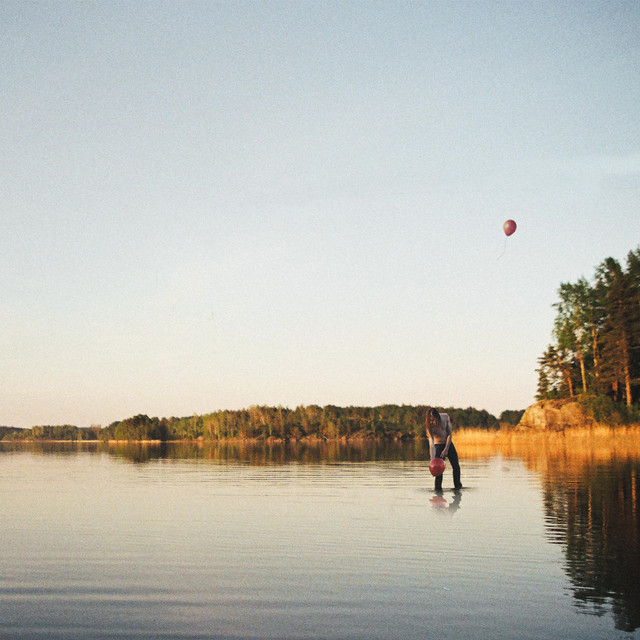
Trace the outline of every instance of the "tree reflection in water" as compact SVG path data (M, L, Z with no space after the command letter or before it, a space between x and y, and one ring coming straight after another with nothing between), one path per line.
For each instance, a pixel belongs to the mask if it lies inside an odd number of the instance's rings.
M606 609L607 602L611 604L617 630L632 631L640 627L640 546L639 542L640 516L638 501L640 494L638 461L613 459L608 463L586 464L581 471L571 469L565 478L561 467L552 470L545 482L544 495L547 529L551 540L562 545L566 556L566 570L572 582L574 595L578 602L593 609L593 613L602 614Z
M337 440L326 441L322 440L305 442L289 441L223 441L187 441L167 443L125 443L108 446L104 448L112 455L125 458L133 462L142 463L160 459L181 459L204 460L217 463L236 463L258 466L293 464L328 464L369 462L378 461L406 461L425 460L426 452L425 444L420 440L407 442L367 440L344 442Z
M617 630L632 632L640 627L640 445L637 432L615 434L609 430L596 431L537 434L529 436L496 437L488 449L485 443L471 443L464 454L482 456L482 451L518 457L542 475L546 533L550 541L561 546L566 558L564 568L570 580L577 605L586 613L601 616L611 609Z

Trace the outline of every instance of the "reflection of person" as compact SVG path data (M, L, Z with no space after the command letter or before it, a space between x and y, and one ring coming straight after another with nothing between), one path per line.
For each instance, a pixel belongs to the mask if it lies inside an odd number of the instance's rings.
M432 506L438 514L443 515L453 516L460 507L460 503L462 495L462 491L455 491L454 496L451 502L449 502L441 495L436 495L432 497L430 501Z
M426 416L426 434L429 441L431 459L438 457L449 459L453 473L454 487L458 489L462 488L460 477L460 469L457 452L452 441L452 428L450 419L448 415L444 413L440 414L435 408L428 408ZM442 481L443 475L435 476L435 490L442 490Z
M450 516L453 516L460 507L460 503L462 495L462 491L455 491L454 496L452 500L448 506L448 512Z

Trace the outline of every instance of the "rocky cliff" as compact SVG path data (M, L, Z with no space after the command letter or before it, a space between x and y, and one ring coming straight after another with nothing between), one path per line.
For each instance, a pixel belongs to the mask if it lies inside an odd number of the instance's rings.
M527 408L518 425L519 428L528 429L560 431L566 428L583 427L593 426L594 421L588 417L577 402L569 400L544 400Z

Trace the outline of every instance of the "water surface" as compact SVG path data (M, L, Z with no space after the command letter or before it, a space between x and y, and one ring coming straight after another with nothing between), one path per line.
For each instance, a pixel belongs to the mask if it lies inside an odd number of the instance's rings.
M24 447L0 445L0 533L3 549L0 559L0 638L96 638L422 639L427 638L640 638L638 455L620 451L601 460L591 455L542 456L535 450L478 452L460 445L465 490L434 493L421 445L342 447L139 446L107 449L97 445Z

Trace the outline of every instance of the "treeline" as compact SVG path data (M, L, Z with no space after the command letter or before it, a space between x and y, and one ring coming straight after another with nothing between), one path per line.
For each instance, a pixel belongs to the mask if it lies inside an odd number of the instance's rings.
M181 418L151 418L141 415L111 424L100 432L100 438L110 440L139 440L143 439L174 440L203 438L207 440L238 439L301 439L307 437L334 438L348 437L414 437L423 435L426 406L386 405L375 407L345 407L308 405L292 409L284 407L254 406L240 410L227 410ZM485 410L446 408L456 427L498 428L499 421Z
M0 426L0 440L4 439L5 437L15 433L19 433L23 430L13 427L7 426Z
M157 440L166 441L202 438L206 440L249 439L358 438L389 438L398 439L423 437L426 406L386 405L375 407L346 407L309 405L295 408L256 406L241 410L224 410L202 415L179 418L161 418L138 415L111 424L105 428L95 427L81 429L70 425L38 427L8 432L4 438L10 440ZM440 409L449 414L456 429L465 428L498 429L501 421L516 424L524 411L504 411L500 420L485 410L470 409L446 408Z
M579 394L599 398L610 403L623 403L629 408L640 399L640 248L628 253L624 267L614 258L607 258L597 268L591 282L583 277L574 283L562 283L558 291L559 301L553 305L557 311L553 332L553 341L539 359L537 399L571 398Z
M66 424L64 425L54 425L34 426L29 429L23 429L11 427L0 427L0 440L29 440L52 441L70 441L95 440L100 439L101 427L96 426L85 428L80 428L76 426Z

